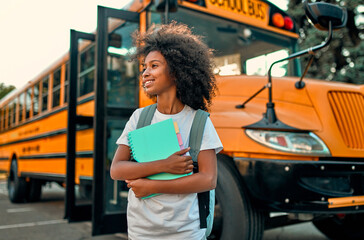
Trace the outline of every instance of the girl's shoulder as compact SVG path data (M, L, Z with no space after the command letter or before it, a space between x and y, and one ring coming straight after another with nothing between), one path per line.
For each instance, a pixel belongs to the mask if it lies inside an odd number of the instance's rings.
M143 109L144 108L139 108L135 110L130 117L129 121L133 126L135 125L136 127L136 124L138 121L141 113Z

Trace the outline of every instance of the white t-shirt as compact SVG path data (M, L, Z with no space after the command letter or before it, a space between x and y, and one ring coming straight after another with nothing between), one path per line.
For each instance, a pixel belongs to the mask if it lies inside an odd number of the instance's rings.
M160 240L164 239L169 240L171 239L176 240L182 239L197 240L205 239L205 229L200 229L199 212L197 194L163 194L151 197L146 199L136 198L132 190L128 194L127 218L128 226L128 237L132 240ZM151 124L171 118L178 124L183 142L183 148L187 148L189 141L189 134L196 111L189 106L185 105L184 109L179 113L171 115L163 114L156 110L153 118ZM214 149L216 153L222 150L222 144L209 117L206 123L200 150ZM116 143L129 146L127 136L129 132L135 130L142 108L136 110L129 119L122 134Z

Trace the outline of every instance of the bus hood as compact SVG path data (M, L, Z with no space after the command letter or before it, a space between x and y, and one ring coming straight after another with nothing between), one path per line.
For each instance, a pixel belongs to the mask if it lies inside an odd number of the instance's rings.
M216 127L240 128L254 123L262 119L263 115L266 111L266 104L268 101L268 89L264 90L260 93L248 103L246 104L245 108L236 108L237 105L241 104L268 83L267 77L248 76L243 75L241 76L221 76L217 78L218 86L218 93L214 101L211 109L212 115L211 117ZM307 130L321 130L322 126L321 122L316 112L308 94L306 88L302 89L296 89L294 85L298 78L273 78L273 101L275 105L276 114L279 120L290 126L300 129Z

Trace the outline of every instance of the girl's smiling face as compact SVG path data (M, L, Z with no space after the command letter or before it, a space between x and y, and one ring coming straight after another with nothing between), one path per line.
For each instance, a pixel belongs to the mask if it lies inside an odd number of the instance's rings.
M142 83L146 93L152 96L155 96L167 93L171 93L176 94L176 85L174 79L170 74L167 62L163 55L158 51L152 51L145 57L143 66Z

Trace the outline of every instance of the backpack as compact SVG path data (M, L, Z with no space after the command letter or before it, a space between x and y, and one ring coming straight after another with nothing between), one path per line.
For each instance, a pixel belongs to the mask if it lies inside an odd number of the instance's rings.
M198 172L198 164L197 157L200 151L204 129L206 121L210 114L200 109L196 113L192 125L190 132L189 144L190 148L191 148L189 152L192 158L194 167L193 172L196 173ZM200 228L206 228L206 232L205 236L207 237L211 234L213 222L214 215L215 199L215 189L197 194L198 198L199 209L200 219ZM157 105L153 104L148 106L143 109L139 118L137 125L137 129L151 124L151 121L154 115Z

